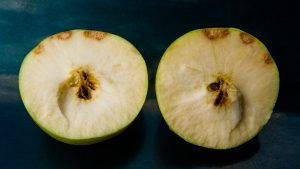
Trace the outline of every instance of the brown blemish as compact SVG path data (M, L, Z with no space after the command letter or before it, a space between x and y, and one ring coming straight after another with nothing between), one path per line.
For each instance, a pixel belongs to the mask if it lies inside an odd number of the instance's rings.
M273 62L272 59L271 55L269 53L265 53L263 56L263 59L266 64L271 64Z
M250 44L254 42L255 38L249 34L244 32L241 32L240 34L240 38L244 44Z
M34 50L33 52L38 55L39 54L43 52L44 48L45 47L41 44L39 44Z
M70 31L65 31L67 32L62 32L56 35L57 39L61 40L65 40L69 39L72 35L72 32Z
M225 38L230 33L228 29L224 28L206 28L208 29L204 29L203 32L208 39L212 40Z
M94 39L99 41L105 38L107 34L106 32L89 31L84 31L83 33L86 38L89 38Z

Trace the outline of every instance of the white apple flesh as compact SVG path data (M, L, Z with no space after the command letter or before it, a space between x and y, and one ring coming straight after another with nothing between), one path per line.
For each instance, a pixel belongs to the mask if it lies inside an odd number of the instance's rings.
M144 59L135 47L123 38L109 33L87 30L72 30L52 35L44 40L27 55L22 64L19 75L19 86L22 99L27 110L35 122L46 132L53 137L63 142L71 144L90 144L105 140L117 134L124 129L135 119L143 105L146 97L148 84L147 68Z
M164 54L160 62L156 78L156 93L160 109L165 120L170 128L186 141L199 146L216 149L226 149L235 147L240 145L254 137L262 128L266 124L270 117L276 101L279 89L279 75L277 67L273 59L267 49L258 39L247 33L234 28L206 28L192 31L184 35L171 44Z

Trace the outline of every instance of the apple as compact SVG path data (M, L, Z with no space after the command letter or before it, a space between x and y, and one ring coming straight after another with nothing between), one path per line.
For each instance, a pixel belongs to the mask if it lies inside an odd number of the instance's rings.
M234 28L205 28L191 31L182 36L172 43L165 52L161 60L157 71L156 80L156 91L159 107L164 118L169 128L186 141L199 146L215 149L227 149L236 147L248 141L256 135L268 121L270 117L277 99L279 88L279 73L275 62L265 46L255 37L241 30Z
M56 139L69 144L82 145L97 143L116 135L122 131L136 118L142 107L146 97L148 85L148 78L146 65L142 56L134 46L124 39L116 35L110 33L90 30L71 30L53 35L45 39L36 46L25 58L21 66L19 74L19 88L22 100L29 114L41 129Z

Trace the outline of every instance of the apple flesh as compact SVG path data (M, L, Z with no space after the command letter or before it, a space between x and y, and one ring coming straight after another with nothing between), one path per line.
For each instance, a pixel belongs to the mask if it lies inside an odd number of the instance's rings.
M273 59L265 46L255 37L245 32L235 28L206 28L192 31L182 36L172 43L165 52L160 62L156 77L156 92L160 110L169 128L186 141L199 146L216 149L226 149L235 147L240 145L254 137L262 128L266 124L270 117L277 99L279 88L279 75L277 67Z
M124 39L111 33L87 30L72 30L52 35L44 40L27 55L22 64L19 75L19 83L20 93L24 104L28 112L34 121L47 133L56 139L69 144L78 144L82 145L96 143L107 139L116 135L123 130L135 119L143 105L147 92L148 81L146 64L142 56L134 46Z

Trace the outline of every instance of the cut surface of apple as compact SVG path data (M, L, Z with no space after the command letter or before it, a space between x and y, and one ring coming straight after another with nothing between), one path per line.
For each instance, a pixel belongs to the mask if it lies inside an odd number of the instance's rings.
M265 46L255 37L247 33L235 28L206 28L192 31L182 36L172 43L165 52L161 60L157 71L156 80L156 94L161 112L170 129L188 142L200 146L216 149L226 149L235 147L241 145L255 136L269 120L277 99L279 88L279 75L277 67L273 59Z
M148 85L148 80L146 64L143 58L136 48L130 43L124 39L116 35L110 33L88 30L72 30L53 35L47 38L40 43L27 55L22 64L19 75L19 85L21 97L26 108L33 120L47 133L53 137L63 142L71 144L90 144L105 140L117 134L123 130L135 119L142 107L146 97Z

